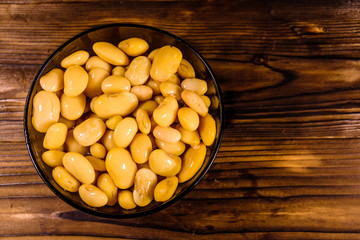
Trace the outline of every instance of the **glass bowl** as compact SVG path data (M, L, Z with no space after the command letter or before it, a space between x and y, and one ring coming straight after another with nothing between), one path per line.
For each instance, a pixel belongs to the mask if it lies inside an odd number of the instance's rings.
M220 88L210 67L203 57L192 47L180 38L162 30L147 26L131 24L111 24L93 28L79 34L69 40L57 49L45 62L40 69L33 82L30 88L26 101L24 116L24 130L27 148L31 159L35 168L40 176L49 188L62 200L73 207L87 213L102 217L111 218L129 218L141 216L155 212L171 205L183 197L195 187L208 171L214 160L219 149L223 130L223 107ZM189 61L193 66L196 72L196 77L207 81L209 91L205 94L213 101L209 111L216 121L216 137L214 142L207 150L206 158L201 168L193 178L186 182L179 185L174 195L167 202L157 202L153 200L150 204L144 207L137 207L131 210L122 209L119 205L96 208L88 206L82 201L77 193L72 193L64 190L52 179L52 168L46 165L43 161L41 156L45 150L42 145L44 134L36 131L32 125L31 120L33 109L33 98L35 94L41 90L39 82L39 78L55 67L61 68L60 64L61 60L70 54L78 50L85 50L89 52L91 56L96 54L92 51L92 46L95 42L104 41L109 42L117 46L120 41L132 37L137 37L145 39L148 42L150 47L148 51L167 45L173 45L182 51L183 57Z

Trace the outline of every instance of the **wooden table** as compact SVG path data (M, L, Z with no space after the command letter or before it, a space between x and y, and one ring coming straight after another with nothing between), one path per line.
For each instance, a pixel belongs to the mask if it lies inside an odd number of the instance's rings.
M0 235L9 239L99 239L103 237L122 239L360 239L360 20L360 4L347 1L254 1L80 1L56 1L2 0L0 6ZM186 40L207 59L214 71L223 93L225 109L225 122L224 135L220 150L213 166L201 183L181 201L166 209L148 216L124 220L110 220L83 213L65 204L48 189L36 172L28 155L23 134L23 111L28 90L39 68L52 52L71 37L89 28L103 24L124 22L150 25L170 32Z

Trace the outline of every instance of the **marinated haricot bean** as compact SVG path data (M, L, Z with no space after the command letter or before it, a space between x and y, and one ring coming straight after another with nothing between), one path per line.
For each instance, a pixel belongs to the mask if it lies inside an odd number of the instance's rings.
M97 185L101 191L102 190L107 196L108 200L107 205L112 206L113 206L117 203L118 197L118 190L117 186L116 186L108 173L103 173L98 177L97 181Z
M200 118L199 132L202 140L206 146L210 146L214 141L215 140L216 128L216 123L213 117L209 114L208 114L205 116Z
M52 171L52 176L56 183L65 190L71 192L77 192L80 186L80 182L68 172L65 168L61 166L56 166Z
M141 133L137 133L134 138L130 145L130 151L134 161L139 164L141 164L147 162L149 158L149 156L152 150L152 143L150 138L147 134Z
M138 126L139 130L143 133L145 134L149 134L151 130L151 122L148 113L143 109L141 108L137 110L136 115L136 119Z
M49 166L55 168L53 167L62 166L62 161L63 157L65 154L65 152L58 150L48 150L42 154L42 158L45 163Z
M63 89L64 85L64 71L60 69L56 68L55 68L51 70L46 74L40 78L40 84L43 89L50 92L56 92Z
M153 91L151 87L143 85L139 85L141 86L136 86L132 87L130 91L135 94L138 98L139 101L142 102L151 99L153 95Z
M194 146L200 144L200 136L198 130L192 131L190 131L184 128L179 124L176 127L176 129L180 132L181 136L181 141L191 146Z
M121 120L120 120L116 127L114 131L114 136L115 144L119 147L126 148L132 141L136 134L138 130L138 126L136 120L132 117L127 117Z
M108 199L106 194L97 187L93 185L89 184L82 184L79 188L79 194L81 199L87 204L92 207L100 207L104 206L108 203Z
M187 181L195 175L203 164L206 154L206 147L202 142L201 144L191 147L186 151L183 157L182 166L180 171L177 176L178 176L179 182L180 183Z
M128 64L129 63L129 59L125 53L121 50L112 44L107 42L98 42L93 45L93 49L96 54L102 59L107 62L113 65L119 65L123 66Z
M192 109L188 107L183 107L179 109L177 114L178 116L179 121L181 125L181 126L190 131L194 131L198 128L199 124L199 117L197 113Z
M175 120L177 115L178 108L178 104L177 100L173 97L171 96L167 96L158 107L154 110L153 115L155 122L159 125L163 127L167 127L171 125Z
M165 98L165 97L161 95L158 95L154 97L154 99L156 102L157 103L160 105L163 101Z
M101 141L102 145L103 144L107 151L109 151L114 148L117 147L114 140L114 131L109 129L108 129L103 136L100 141Z
M157 183L157 177L155 173L151 170L147 168L141 168L136 172L134 183L135 181L133 194L134 202L139 206L145 206L149 204L153 199L154 193L154 189Z
M95 99L93 105L93 109L94 113L103 118L108 118L117 115L125 116L128 115L134 111L138 105L138 99L135 94L126 91L122 91L115 94L103 94Z
M68 152L75 152L79 153L83 155L86 155L89 151L89 147L86 147L79 144L75 139L73 133L73 129L72 129L68 131L67 137L65 141L66 148Z
M170 176L174 176L180 171L181 165L181 158L177 156L171 156L161 149L157 149L152 151L149 157L149 165L152 171L161 176L169 177Z
M83 50L78 50L80 51L77 51L64 58L61 62L61 66L64 68L67 68L71 66L72 65L84 65L87 61L89 58L89 54L88 52Z
M194 78L186 78L188 79L184 79L181 83L181 86L183 89L193 91L199 95L204 95L207 91L207 85L206 81L200 79Z
M64 155L63 160L63 165L67 171L68 171L77 179L81 182L84 183L92 183L95 179L95 171L93 167L89 161L82 155L78 153L74 152L68 152Z
M156 138L155 137L155 142L158 148L162 149L166 152L170 154L179 156L184 152L186 147L184 143L181 141L179 141L175 143L171 143L160 140Z
M83 146L89 146L95 143L99 140L100 140L106 130L106 126L104 122L100 118L92 117L86 120L74 128L74 129L73 133L74 137L79 144Z
M160 48L157 48L153 50L149 53L148 57L152 62L154 58L157 53L159 52Z
M114 130L119 122L123 119L120 115L116 115L112 117L111 117L107 120L106 120L105 124L106 122L106 127L111 130Z
M126 69L124 67L118 66L116 68L115 66L112 70L112 75L122 76L126 75L125 74Z
M129 65L127 70L126 71L124 76L130 80L132 86L135 86L144 84L148 79L150 75L150 71L151 63L150 59L144 56L141 56L134 58Z
M43 145L45 149L49 149L52 150L60 148L65 142L68 130L67 126L63 123L55 123L49 127L46 133L43 141Z
M40 132L45 133L52 124L58 122L60 114L60 103L59 98L55 95L57 94L43 90L35 94L33 101L33 111L32 124L36 130Z
M200 97L201 97L207 106L209 108L211 105L211 101L209 97L205 95L201 95Z
M106 157L105 163L107 171L111 177L117 187L121 189L127 189L131 187L134 183L134 179L137 169L137 165L133 160L130 153L126 149L122 148L114 148L109 151Z
M156 186L154 190L154 197L155 201L162 202L164 202L170 199L174 194L177 188L178 184L178 178L175 176L171 176L173 177L168 177L159 182Z
M69 120L76 120L80 118L83 114L85 110L86 102L86 96L83 94L74 97L70 97L64 94L62 94L60 98L61 115L65 118Z
M89 76L88 83L86 88L84 91L84 93L87 97L92 98L93 98L102 94L103 92L101 87L104 80L105 79L109 76L109 72L106 70L102 68L97 67L90 70L88 74Z
M134 38L125 39L118 44L118 47L128 55L133 57L138 56L145 53L149 48L149 46L147 42L143 39L134 37Z
M154 137L160 140L170 143L174 143L178 142L181 138L181 133L177 130L171 127L168 127L156 126L153 131L153 133Z
M89 77L88 74L85 69L84 70L81 66L75 65L71 66L65 70L64 77L64 94L65 94L70 97L75 97L79 95L86 89L88 82Z
M144 84L147 86L151 87L153 91L153 95L159 95L161 93L160 90L160 86L161 82L151 79L150 79Z
M173 73L167 81L175 84L179 86L180 86L181 82L181 80L176 73L174 75Z
M183 79L190 78L195 78L195 71L193 67L190 62L189 63L186 59L182 59L181 61L178 69L177 72Z
M214 110L217 105L216 99L213 95L211 100L206 96L208 87L205 80L197 78L196 72L191 63L183 58L182 53L178 48L168 45L148 51L150 45L143 39L135 37L122 40L117 46L107 42L98 42L93 45L94 56L89 55L90 51L78 50L63 59L60 68L54 68L40 78L40 85L43 89L34 96L32 121L35 129L40 132L45 133L43 143L45 150L42 155L43 162L53 169L52 174L56 183L66 191L77 192L82 200L91 207L114 206L118 204L122 209L132 209L149 205L152 201L163 202L170 200L176 193L178 186L194 177L205 161L207 147L214 143L216 136L216 121L209 112L209 107Z
M154 57L151 67L150 76L151 74L152 79L159 81L165 81L169 79L170 78L172 74L176 73L182 59L182 55L181 51L177 48L176 47L167 45L168 46L161 47Z
M95 56L91 56L87 61L85 67L86 71L90 72L92 69L97 68L102 68L108 72L109 74L112 70L112 66L108 63L100 58L101 57Z
M140 103L137 108L133 113L133 115L135 118L137 114L137 110L140 109L142 109L146 111L147 112L149 116L153 116L152 115L154 111L158 106L159 105L156 101L152 100L147 100L147 101Z
M205 116L208 112L208 108L206 104L202 98L198 94L193 91L187 90L183 90L181 94L181 97L184 102L191 108L197 112L200 116Z
M90 154L95 157L102 159L104 159L106 155L106 148L101 144L97 142L97 143L92 144L90 147Z
M178 102L181 98L181 94L182 90L180 86L172 82L168 81L163 81L165 82L161 82L160 86L160 90L161 94L165 97L170 96L174 97Z
M118 194L118 202L121 207L128 210L136 208L137 205L136 204L133 197L133 193L131 191L127 190L120 190Z
M131 85L130 81L126 78L121 76L115 75L111 75L104 79L101 84L101 88L102 92L107 93L117 93L123 91L130 91Z
M105 162L105 161L97 157L93 156L89 155L91 156L86 156L86 158L90 163L93 167L95 171L103 172L106 171Z

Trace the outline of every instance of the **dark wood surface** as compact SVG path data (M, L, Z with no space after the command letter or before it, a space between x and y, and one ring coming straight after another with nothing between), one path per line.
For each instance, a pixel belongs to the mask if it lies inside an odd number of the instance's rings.
M11 239L160 239L360 239L360 26L360 4L352 1L117 1L51 1L1 0L0 5L0 237ZM27 153L23 133L23 111L29 87L41 65L57 47L76 34L95 26L117 22L136 23L157 27L179 36L191 44L208 60L216 75L224 96L225 114L224 135L219 154L209 172L196 188L183 199L167 209L145 217L123 220L112 220L92 216L70 207L55 196L40 179Z

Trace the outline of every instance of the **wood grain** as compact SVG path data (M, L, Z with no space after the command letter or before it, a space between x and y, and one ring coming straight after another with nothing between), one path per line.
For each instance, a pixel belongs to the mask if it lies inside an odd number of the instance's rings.
M3 239L250 239L360 239L360 152L360 43L360 6L358 2L346 1L100 1L89 0L75 1L36 1L17 0L0 2L0 234ZM157 27L179 36L196 48L207 60L213 69L222 90L225 109L225 126L222 144L214 165L198 186L181 201L157 213L136 219L114 220L95 217L78 211L58 199L46 186L36 172L27 153L23 132L23 111L28 90L38 70L51 53L67 40L77 34L92 27L115 22L137 23Z

